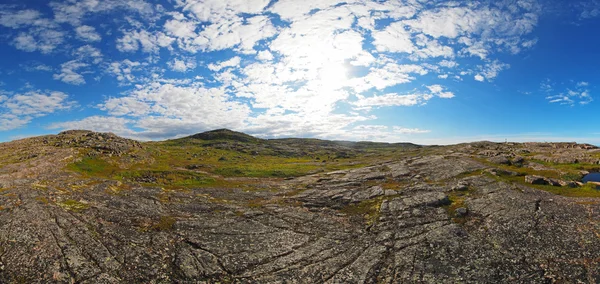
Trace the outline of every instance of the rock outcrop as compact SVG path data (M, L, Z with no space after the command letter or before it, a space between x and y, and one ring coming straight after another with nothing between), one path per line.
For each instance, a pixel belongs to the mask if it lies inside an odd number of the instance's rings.
M77 131L1 144L2 164L0 171L0 283L386 283L600 283L600 214L598 197L569 197L552 194L530 185L564 185L560 190L576 194L578 189L568 187L575 184L540 174L554 171L532 169L529 159L518 160L519 150L550 154L557 147L545 145L480 143L428 148L394 149L383 158L362 154L360 163L342 169L286 178L219 177L213 173L210 177L221 181L211 186L167 186L162 182L178 171L197 173L208 169L201 156L188 165L177 165L152 180L145 179L138 162L129 172L101 177L69 171L68 166L83 154L123 156L142 154L149 145L107 134ZM590 155L584 148L560 147L574 155ZM187 149L195 155L212 146ZM177 145L174 151L196 146ZM534 171L537 175L523 175L527 171ZM152 148L167 153L168 148ZM213 152L222 155L224 150L218 149ZM488 157L501 157L496 162Z

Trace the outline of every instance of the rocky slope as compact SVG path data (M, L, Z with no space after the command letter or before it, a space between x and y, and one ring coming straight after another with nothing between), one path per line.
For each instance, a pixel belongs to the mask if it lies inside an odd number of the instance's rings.
M162 143L141 143L112 135L81 131L69 132L0 144L0 283L171 283L595 283L600 282L600 193L593 187L576 183L583 172L597 170L600 153L592 145L564 144L520 144L483 142L443 147L416 147L408 145L350 145L261 140L238 136L231 139L210 134ZM571 182L571 186L528 183L528 176ZM221 169L241 164L245 166L233 172ZM267 168L265 164L277 165L280 173ZM305 172L286 171L288 164Z

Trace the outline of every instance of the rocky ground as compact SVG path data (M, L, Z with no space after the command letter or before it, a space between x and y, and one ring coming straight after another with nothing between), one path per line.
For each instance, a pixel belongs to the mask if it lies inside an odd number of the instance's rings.
M594 171L599 159L598 150L591 145L532 143L528 144L492 143L485 142L442 147L410 147L399 145L366 165L285 178L266 178L232 177L223 179L236 186L223 185L172 187L110 176L102 177L71 170L70 165L83 157L127 158L131 165L149 163L154 159L148 145L107 134L76 131L0 144L0 282L7 283L323 283L600 283L600 197L595 188L577 183L578 174ZM361 159L368 156L351 147L340 149ZM192 156L209 148L188 149ZM245 183L259 184L260 189L244 187ZM235 145L249 142L236 139Z

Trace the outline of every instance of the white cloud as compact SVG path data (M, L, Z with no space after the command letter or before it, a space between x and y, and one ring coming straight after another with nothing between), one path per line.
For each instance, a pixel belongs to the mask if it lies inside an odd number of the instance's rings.
M424 130L416 128L408 128L395 126L393 127L394 131L394 132L404 134L422 134L429 133L432 131L428 130Z
M180 38L194 38L198 35L195 32L196 28L196 24L192 22L188 21L170 20L165 23L165 29L167 32L167 34Z
M189 59L183 58L185 59L174 59L170 62L168 64L171 69L172 70L178 72L186 72L189 70L196 68L196 63L193 59Z
M422 76L428 73L426 69L418 65L412 64L399 64L385 60L388 63L382 63L385 65L371 68L369 73L366 76L357 78L351 79L349 85L353 87L355 91L360 93L374 88L378 90L382 90L386 88L410 82L416 79L413 75L417 74Z
M257 53L257 59L263 61L270 61L274 59L274 57L272 53L270 51L266 50L262 50Z
M111 62L107 70L108 73L116 77L120 84L127 84L135 81L136 79L134 75L133 76L133 71L137 70L143 65L139 62L133 61L126 59L122 61Z
M254 17L243 19L239 18L235 18L228 21L214 23L205 27L194 39L179 38L178 42L180 47L191 52L204 51L215 51L235 48L238 51L245 54L251 54L255 53L254 47L259 41L276 35L277 30L273 25L268 17L264 16L254 16Z
M47 72L51 72L54 70L51 66L43 64L36 62L32 62L34 63L29 63L21 65L21 67L25 70L29 72L42 71Z
M219 71L225 68L234 67L239 67L241 62L241 58L237 56L228 60L220 62L216 64L212 63L208 65L208 68L212 71Z
M265 7L269 4L270 0L183 0L178 3L182 6L184 11L191 11L194 15L196 19L202 22L217 22L227 20L234 18L238 18L240 14L258 14L263 11Z
M443 60L439 62L438 65L443 67L450 68L450 69L455 68L459 66L459 63L455 61Z
M116 117L98 116L91 116L80 120L54 123L51 124L46 128L51 129L74 130L88 130L100 132L110 132L114 133L118 135L131 137L135 133L129 129L127 125L132 121L125 118Z
M363 98L362 98L352 104L360 108L382 107L397 106L413 106L418 104L424 100L425 96L418 94L403 95L399 95L395 93L390 93L388 94Z
M13 40L13 44L14 44L16 48L24 51L31 52L35 51L39 48L38 47L36 40L32 35L21 33Z
M100 1L96 0L81 0L79 1L69 0L67 1L54 1L49 3L49 5L53 10L55 20L60 23L69 23L75 26L79 26L83 20L87 16L100 13L105 13L119 9L123 9L131 12L135 12L149 19L157 12L152 5L142 0L104 0Z
M112 116L127 116L136 118L135 123L136 127L173 135L188 133L202 129L212 129L221 127L236 128L243 126L250 113L250 109L245 105L234 101L227 95L223 89L198 87L192 85L186 86L181 86L170 84L164 84L155 82L139 88L133 91L127 96L116 98L110 98L101 105L101 109L105 110Z
M25 10L15 11L6 10L0 11L0 25L11 28L15 29L20 28L24 26L28 26L32 25L39 24L38 20L40 20L40 13L37 11L29 9Z
M141 45L141 47L144 52L151 53L156 53L161 48L166 48L170 47L175 40L174 38L168 36L161 32L157 32L151 33L145 30L141 30L139 31L128 31L124 32L124 36L117 40L117 49L122 52L133 52L139 50Z
M311 135L318 137L371 137L379 139L402 139L407 134L428 133L420 128L406 127L356 126L356 123L377 119L364 114L378 107L423 105L433 99L455 97L442 85L420 84L434 78L463 80L461 76L473 76L480 81L491 81L510 66L493 59L500 53L516 53L535 45L537 40L529 36L537 21L536 5L529 0L485 2L435 2L406 0L398 1L327 0L317 1L279 0L176 0L164 6L141 0L67 0L51 2L48 16L32 10L0 12L0 25L13 32L6 40L23 51L55 52L70 56L53 77L69 84L84 84L96 65L115 78L121 87L130 86L123 92L102 102L98 107L105 115L69 122L63 126L88 126L98 130L102 123L118 123L119 131L131 137L154 138L193 132L218 127L228 127L268 136ZM102 44L78 46L65 43L64 39L76 37L90 43L102 41L103 36L115 41L110 46L122 52L115 55ZM181 79L183 75L164 71L189 72L200 64L202 76ZM589 91L573 88L578 94L564 93L573 101L589 96ZM91 25L92 21L117 12L119 16L101 25ZM350 104L352 110L346 111L342 104ZM167 74L176 78L162 78ZM147 54L130 54L139 51Z
M72 51L73 55L77 57L79 60L93 63L95 64L99 64L102 60L103 55L99 49L91 46L92 45L84 45Z
M480 65L481 73L488 81L492 80L498 76L499 72L500 72L511 67L510 66L509 64L503 63L497 60L492 61L494 62L489 63L482 67Z
M82 74L78 73L78 70L89 66L89 64L80 62L81 61L73 60L61 64L61 73L52 75L55 80L59 80L69 84L76 85L82 85L86 83L86 82Z
M12 44L18 49L29 52L39 51L43 53L49 53L54 51L59 45L63 43L65 34L63 32L49 29L41 28L33 28L28 32L21 32L12 40Z
M84 26L80 26L75 29L77 36L84 41L94 42L99 41L102 39L99 33L96 32L95 28L91 26L83 25Z
M537 12L538 6L528 1L521 1L516 8L505 3L500 3L496 6L480 5L450 5L438 9L434 9L421 12L417 18L404 21L414 32L420 32L435 38L461 39L458 41L465 45L464 53L478 56L484 58L491 52L495 50L506 50L516 54L523 48L529 48L535 43L523 37L532 32L538 21Z
M373 43L379 52L383 52L387 51L391 52L400 53L413 53L416 49L412 41L412 37L411 33L407 30L407 26L402 22L396 22L391 24L382 31L376 31L373 35L374 40Z
M444 87L440 85L432 85L427 87L431 92L432 94L441 98L445 98L447 99L455 97L454 93L446 91Z
M577 85L577 87L585 87L589 86L589 83L584 81L580 82L578 82Z
M70 109L75 103L68 100L68 95L61 92L49 92L33 91L25 93L13 95L9 97L5 96L0 100L0 109L4 109L0 114L0 131L12 130L23 126L29 123L35 118L44 116L57 112L55 111Z
M549 103L553 103L557 104L574 106L575 104L584 105L590 104L594 99L591 94L590 89L590 84L587 82L583 82L573 83L574 85L572 87L568 88L562 92L556 92L555 90L554 83L548 79L542 82L540 88L542 92L546 93L546 99Z

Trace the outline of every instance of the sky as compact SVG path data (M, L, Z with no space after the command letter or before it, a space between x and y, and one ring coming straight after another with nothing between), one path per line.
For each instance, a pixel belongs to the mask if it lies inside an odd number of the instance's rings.
M573 141L600 145L598 86L600 82L600 1L520 0L490 1L358 0L70 0L55 1L3 0L0 5L0 142L74 129L101 131L139 140L164 140L221 128L228 128L264 138L307 137L335 140L402 142L425 144L449 144L481 140L504 141Z

